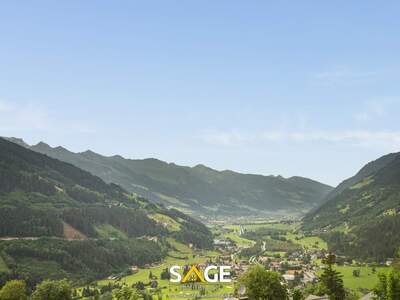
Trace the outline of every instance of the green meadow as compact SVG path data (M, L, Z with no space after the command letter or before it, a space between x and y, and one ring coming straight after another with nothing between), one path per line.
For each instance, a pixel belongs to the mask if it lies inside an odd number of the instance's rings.
M306 248L311 249L311 248L318 249L323 249L327 250L328 246L326 242L320 238L316 236L313 236L307 237L289 232L286 235L287 239Z
M364 266L336 266L335 269L342 274L343 278L344 286L355 291L360 295L367 290L370 290L374 288L378 281L378 273L388 273L391 269L388 267L376 267L374 273L372 267ZM352 272L356 270L360 270L360 276L358 277L354 276ZM317 273L320 274L322 270Z
M8 272L8 268L1 255L0 256L0 272Z
M224 237L228 238L235 242L238 246L245 247L249 247L253 246L256 242L242 237L235 233L228 233L224 234Z

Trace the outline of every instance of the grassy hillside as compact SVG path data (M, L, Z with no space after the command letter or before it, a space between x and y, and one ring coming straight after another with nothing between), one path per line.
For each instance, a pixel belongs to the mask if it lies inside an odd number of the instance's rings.
M400 205L400 154L390 154L367 165L354 177L346 181L336 190L332 192L328 201L318 209L306 216L303 220L303 230L318 232L327 240L331 249L358 259L383 260L388 257L393 257L400 246Z
M62 147L53 148L43 142L29 148L33 150L72 164L86 170L108 182L117 183L127 190L138 194L156 202L206 216L231 215L243 216L247 214L258 215L268 213L277 213L302 214L319 205L322 198L331 191L331 187L306 178L298 177L284 178L280 176L265 176L239 173L231 171L217 171L202 165L198 165L192 168L164 162L156 159L133 160L124 158L119 155L107 157L88 151L80 153L73 153ZM14 142L27 146L23 141L14 139Z

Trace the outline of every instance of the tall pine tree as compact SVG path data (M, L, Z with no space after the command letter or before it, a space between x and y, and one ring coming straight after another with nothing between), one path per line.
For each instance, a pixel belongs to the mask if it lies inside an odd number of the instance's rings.
M320 280L322 284L327 290L329 296L331 300L341 300L345 299L345 291L341 274L335 270L334 271L333 265L334 267L336 261L336 257L333 253L329 253L323 262L326 266L324 271L322 275L320 276Z

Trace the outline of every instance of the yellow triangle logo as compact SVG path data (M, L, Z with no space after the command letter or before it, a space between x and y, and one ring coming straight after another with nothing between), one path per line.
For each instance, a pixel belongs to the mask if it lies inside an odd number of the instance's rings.
M197 269L196 265L192 265L192 266L186 274L181 281L181 283L184 283L188 281L191 277L192 276L196 276L195 278L197 279L193 280L193 279L190 281L196 281L205 282L205 280L201 272Z

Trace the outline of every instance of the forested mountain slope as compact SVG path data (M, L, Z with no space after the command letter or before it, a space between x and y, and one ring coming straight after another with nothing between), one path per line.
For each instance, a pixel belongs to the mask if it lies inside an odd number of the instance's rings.
M218 171L202 165L198 165L194 167L186 167L153 159L133 160L124 158L118 155L109 157L103 156L90 151L79 153L73 153L62 147L53 148L42 142L33 146L29 146L21 140L14 139L12 140L33 150L72 164L86 170L108 182L117 183L127 190L138 194L155 202L178 208L185 211L196 212L197 215L217 216L222 215L234 215L239 216L265 214L302 214L319 205L326 194L331 191L331 187L309 179L301 177L284 178L280 176L267 176L248 174L243 174L231 171Z
M329 243L332 250L357 258L382 260L388 257L393 257L400 245L400 153L394 153L382 157L368 164L353 177L345 181L328 196L328 200L318 209L307 215L303 220L303 230L322 233Z
M91 277L102 276L132 264L142 264L159 260L163 256L162 245L163 237L172 237L183 242L192 244L197 247L212 247L212 235L205 225L176 210L169 210L159 205L152 204L143 198L132 195L117 185L106 183L98 177L67 163L49 157L0 138L0 259L5 262L11 273L39 277L51 271L55 277L65 274L79 278L87 276ZM148 241L151 237L158 239L162 244Z

